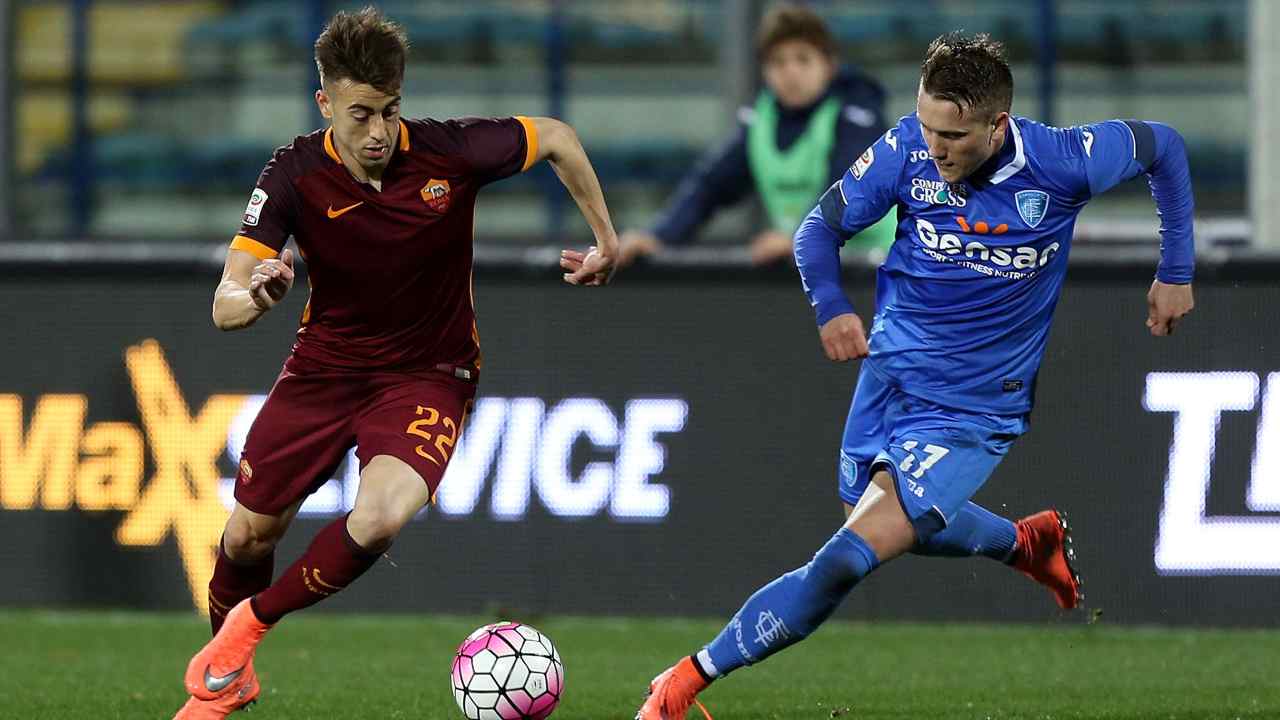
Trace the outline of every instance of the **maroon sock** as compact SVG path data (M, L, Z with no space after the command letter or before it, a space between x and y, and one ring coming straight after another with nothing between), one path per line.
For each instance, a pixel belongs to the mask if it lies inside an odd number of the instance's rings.
M255 614L264 623L272 624L290 612L310 606L343 589L370 568L381 555L382 550L372 552L360 546L350 535L346 527L347 517L343 516L323 528L300 558L269 587L255 596L252 601Z
M243 600L260 592L271 585L274 562L274 551L258 561L236 561L228 557L220 542L213 575L208 585L208 606L212 632L216 635L231 608Z

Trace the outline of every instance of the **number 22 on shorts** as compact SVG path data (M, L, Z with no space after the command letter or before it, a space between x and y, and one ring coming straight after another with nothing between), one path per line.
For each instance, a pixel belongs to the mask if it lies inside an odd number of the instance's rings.
M414 450L417 454L439 466L448 461L457 438L458 430L457 425L453 419L446 416L442 417L440 412L432 407L416 406L416 415L425 416L411 422L406 429L405 433L422 438L433 445L440 457L430 454L424 444L418 444ZM448 432L434 434L422 428L427 427L434 427L441 424Z

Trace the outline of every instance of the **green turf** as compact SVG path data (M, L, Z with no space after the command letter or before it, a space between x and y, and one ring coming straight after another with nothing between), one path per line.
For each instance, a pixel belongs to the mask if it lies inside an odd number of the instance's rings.
M1280 633L1259 631L1181 631L1078 626L879 625L830 623L802 645L718 683L702 697L718 720L746 718L845 718L853 720L918 718L1029 719L1059 720L1082 718L1183 720L1280 717ZM169 718L184 699L179 678L190 654L206 639L208 627L190 616L142 614L0 611L0 718L77 719ZM244 720L335 718L461 718L448 689L448 666L456 643L487 618L350 616L311 613L289 618L265 640L255 661L263 684L263 700ZM559 618L535 623L557 642L566 665L566 695L555 720L630 718L651 675L708 638L720 627L715 621Z

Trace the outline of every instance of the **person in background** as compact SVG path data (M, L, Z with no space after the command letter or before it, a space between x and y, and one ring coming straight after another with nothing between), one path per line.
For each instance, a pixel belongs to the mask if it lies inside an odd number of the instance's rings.
M714 213L753 195L761 200L767 224L750 241L751 258L755 264L769 264L792 256L792 235L815 202L886 129L883 114L885 91L877 81L853 67L839 66L835 42L823 19L807 7L782 3L768 11L758 31L757 50L765 86L752 107L740 110L738 127L727 143L708 154L680 184L668 205L650 231L630 231L621 235L620 266L661 251L663 247L690 244ZM894 239L893 217L864 231L852 241L855 247L888 247Z

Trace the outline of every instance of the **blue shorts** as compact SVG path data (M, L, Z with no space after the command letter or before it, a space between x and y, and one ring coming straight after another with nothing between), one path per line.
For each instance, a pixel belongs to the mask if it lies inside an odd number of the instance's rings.
M887 384L864 360L845 427L839 459L839 495L844 502L855 507L868 486L873 472L883 468L892 475L898 498L921 542L946 526L981 487L1028 425L1026 416L1005 416L970 412L943 407Z

